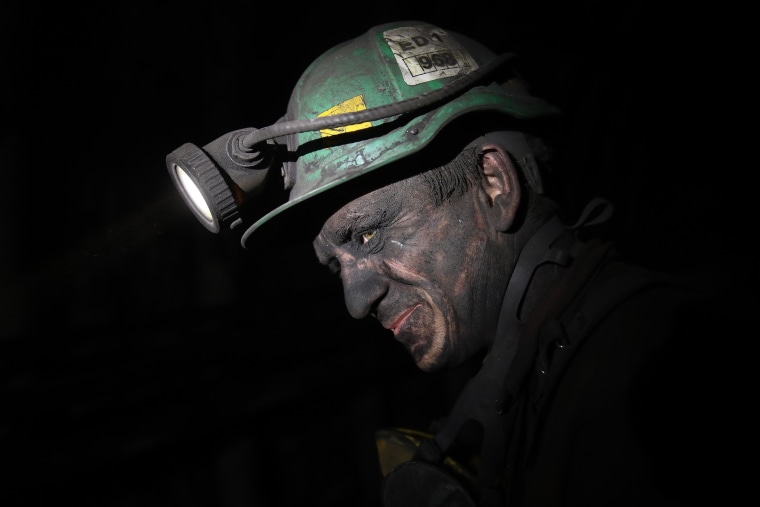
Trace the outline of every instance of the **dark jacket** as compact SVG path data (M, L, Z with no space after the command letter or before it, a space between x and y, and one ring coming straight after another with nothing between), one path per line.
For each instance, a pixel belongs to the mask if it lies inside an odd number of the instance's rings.
M728 370L723 349L737 339L739 319L731 319L736 292L729 291L725 280L705 274L666 275L616 260L616 254L610 246L592 241L563 277L548 292L544 302L549 308L538 307L526 325L526 336L538 344L520 393L510 408L505 481L509 506L635 506L690 505L712 498L719 501L732 491L725 486L723 473L734 461L720 445L722 425L714 411L714 401L726 395L724 376Z

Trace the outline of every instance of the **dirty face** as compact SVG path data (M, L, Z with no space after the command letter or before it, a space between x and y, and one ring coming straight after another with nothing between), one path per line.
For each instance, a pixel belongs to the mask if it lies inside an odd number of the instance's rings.
M459 364L492 343L500 307L508 276L504 263L505 237L496 230L489 215L489 200L482 188L473 187L464 194L436 206L418 175L379 189L353 200L327 219L313 243L318 259L340 277L349 314L358 319L373 316L409 351L420 369L430 371Z

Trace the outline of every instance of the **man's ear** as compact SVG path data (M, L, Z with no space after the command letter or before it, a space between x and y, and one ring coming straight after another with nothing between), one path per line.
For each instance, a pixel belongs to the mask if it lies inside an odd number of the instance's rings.
M500 145L489 143L481 146L480 163L484 176L484 189L489 198L495 218L498 229L502 231L507 231L512 227L518 211L521 195L521 191L517 169L509 155Z

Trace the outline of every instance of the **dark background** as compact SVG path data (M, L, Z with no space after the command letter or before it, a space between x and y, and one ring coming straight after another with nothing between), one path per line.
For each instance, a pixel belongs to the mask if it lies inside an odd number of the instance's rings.
M516 1L425 7L415 4L319 3L316 7L250 2L118 3L97 7L4 1L0 21L2 64L0 202L0 428L0 506L30 505L227 507L311 505L376 505L380 481L374 446L374 430L394 425L424 429L432 418L443 416L462 373L421 374L391 337L374 322L354 322L344 309L340 284L317 265L307 241L264 253L242 249L235 237L209 234L191 215L172 186L164 164L165 155L187 141L202 146L232 129L268 126L284 113L291 89L306 65L328 48L379 23L403 18L427 20L481 39L497 51L516 51L533 90L565 110L567 135L559 149L562 171L557 176L569 209L576 213L591 196L605 195L617 206L612 229L606 231L635 259L660 267L743 261L750 256L740 249L747 202L725 174L693 155L709 149L694 113L694 55L685 50L701 37L693 13L669 9L663 2Z

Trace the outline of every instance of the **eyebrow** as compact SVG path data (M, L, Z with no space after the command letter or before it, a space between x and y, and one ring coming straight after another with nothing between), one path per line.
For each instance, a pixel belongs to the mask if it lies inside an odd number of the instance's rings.
M352 212L349 215L334 232L335 238L342 242L350 239L353 232L355 231L375 228L384 222L387 216L387 209L379 213L366 213L358 211Z
M378 228L389 223L402 212L402 203L398 200L393 192L386 192L372 199L369 199L359 203L347 211L341 223L337 224L332 236L336 242L345 242L351 239L352 233Z

